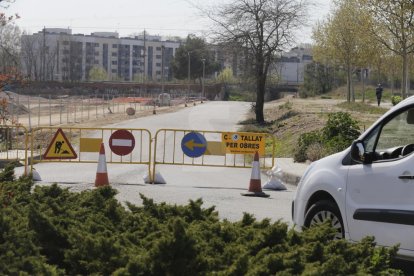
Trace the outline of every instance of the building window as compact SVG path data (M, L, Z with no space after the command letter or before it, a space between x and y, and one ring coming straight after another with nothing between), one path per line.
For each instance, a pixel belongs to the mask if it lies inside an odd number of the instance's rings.
M161 63L156 63L156 67L161 67Z
M112 65L117 65L119 63L116 61L112 61Z
M99 62L100 61L96 60L95 59L94 64L99 64Z
M94 43L94 47L99 47L99 43Z
M117 69L112 69L111 72L113 73L117 73Z
M161 51L161 47L156 47L157 52L158 51Z
M114 44L113 43L112 48L118 48L118 44Z
M112 56L115 57L119 56L118 55L118 53L116 52L112 52Z
M69 45L69 41L63 41L62 44L65 45Z
M163 57L160 55L156 55L156 59L161 59Z

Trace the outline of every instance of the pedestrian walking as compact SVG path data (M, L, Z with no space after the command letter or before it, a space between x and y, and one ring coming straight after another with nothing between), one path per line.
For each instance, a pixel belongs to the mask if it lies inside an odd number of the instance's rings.
M380 104L382 96L383 89L381 84L378 84L377 88L376 89L376 95L378 106L380 106Z

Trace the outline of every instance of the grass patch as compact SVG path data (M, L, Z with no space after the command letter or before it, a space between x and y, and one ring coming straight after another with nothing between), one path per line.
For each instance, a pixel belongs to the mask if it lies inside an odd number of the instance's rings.
M250 119L243 120L238 122L239 125L246 125L255 124L256 122L257 121L253 118L248 118Z
M335 99L346 99L347 97L347 93L346 86L342 86L327 94L320 97L325 97ZM374 86L365 86L365 100L368 101L376 102L376 95L375 91L376 87ZM356 83L354 87L355 97L356 100L362 100L363 98L363 92L362 85L358 83ZM390 89L384 89L382 96L382 101L391 101L392 94Z
M283 135L283 137L276 140L275 153L275 157L278 158L285 158L292 157L297 144L298 135L294 135L288 132Z
M243 101L250 102L255 101L254 95L252 92L244 91L239 91L235 89L230 89L229 94L229 101Z
M370 105L365 103L359 102L343 102L337 105L337 106L344 109L352 112L356 112L372 114L384 114L388 109L380 107Z
M262 133L270 133L270 131L269 127L264 126L259 124L248 124L250 125L244 125L240 130L241 132L245 132Z

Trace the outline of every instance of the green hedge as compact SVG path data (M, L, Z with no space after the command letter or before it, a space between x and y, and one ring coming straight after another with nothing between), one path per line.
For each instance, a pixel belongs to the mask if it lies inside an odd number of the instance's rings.
M0 275L9 275L188 275L299 275L341 275L360 274L386 275L399 272L389 268L397 249L376 248L372 238L365 238L361 243L349 243L343 240L332 241L333 230L326 225L303 232L290 231L285 223L266 220L256 221L251 215L245 214L242 220L235 222L220 220L214 208L202 208L202 200L191 201L185 206L169 205L164 203L156 204L152 200L141 196L144 205L140 207L128 203L126 208L115 199L116 191L109 186L79 193L73 193L56 185L32 187L32 182L26 177L13 182L12 168L8 167L0 177L0 230Z

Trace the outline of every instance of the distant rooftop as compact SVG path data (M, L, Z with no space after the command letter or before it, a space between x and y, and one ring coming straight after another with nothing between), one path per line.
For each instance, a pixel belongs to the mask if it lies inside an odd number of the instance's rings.
M89 35L82 34L76 33L78 34L72 34L72 30L69 28L45 28L45 29L38 32L40 34L44 32L50 34L62 34L78 36L86 36L97 37L112 38L119 39L120 37L118 32L93 32ZM150 41L160 41L177 42L181 42L183 38L177 37L168 37L164 38L159 35L151 35L147 33L145 35L145 40ZM134 34L126 37L122 37L120 38L124 39L144 40L144 33L140 33L138 34Z
M119 34L116 32L95 32L91 33L91 36L103 37L112 38L119 38Z
M45 28L44 30L47 34L48 33L63 34L61 33L70 35L72 34L72 30L68 28ZM44 31L42 30L43 31L39 31L39 33L41 33Z

